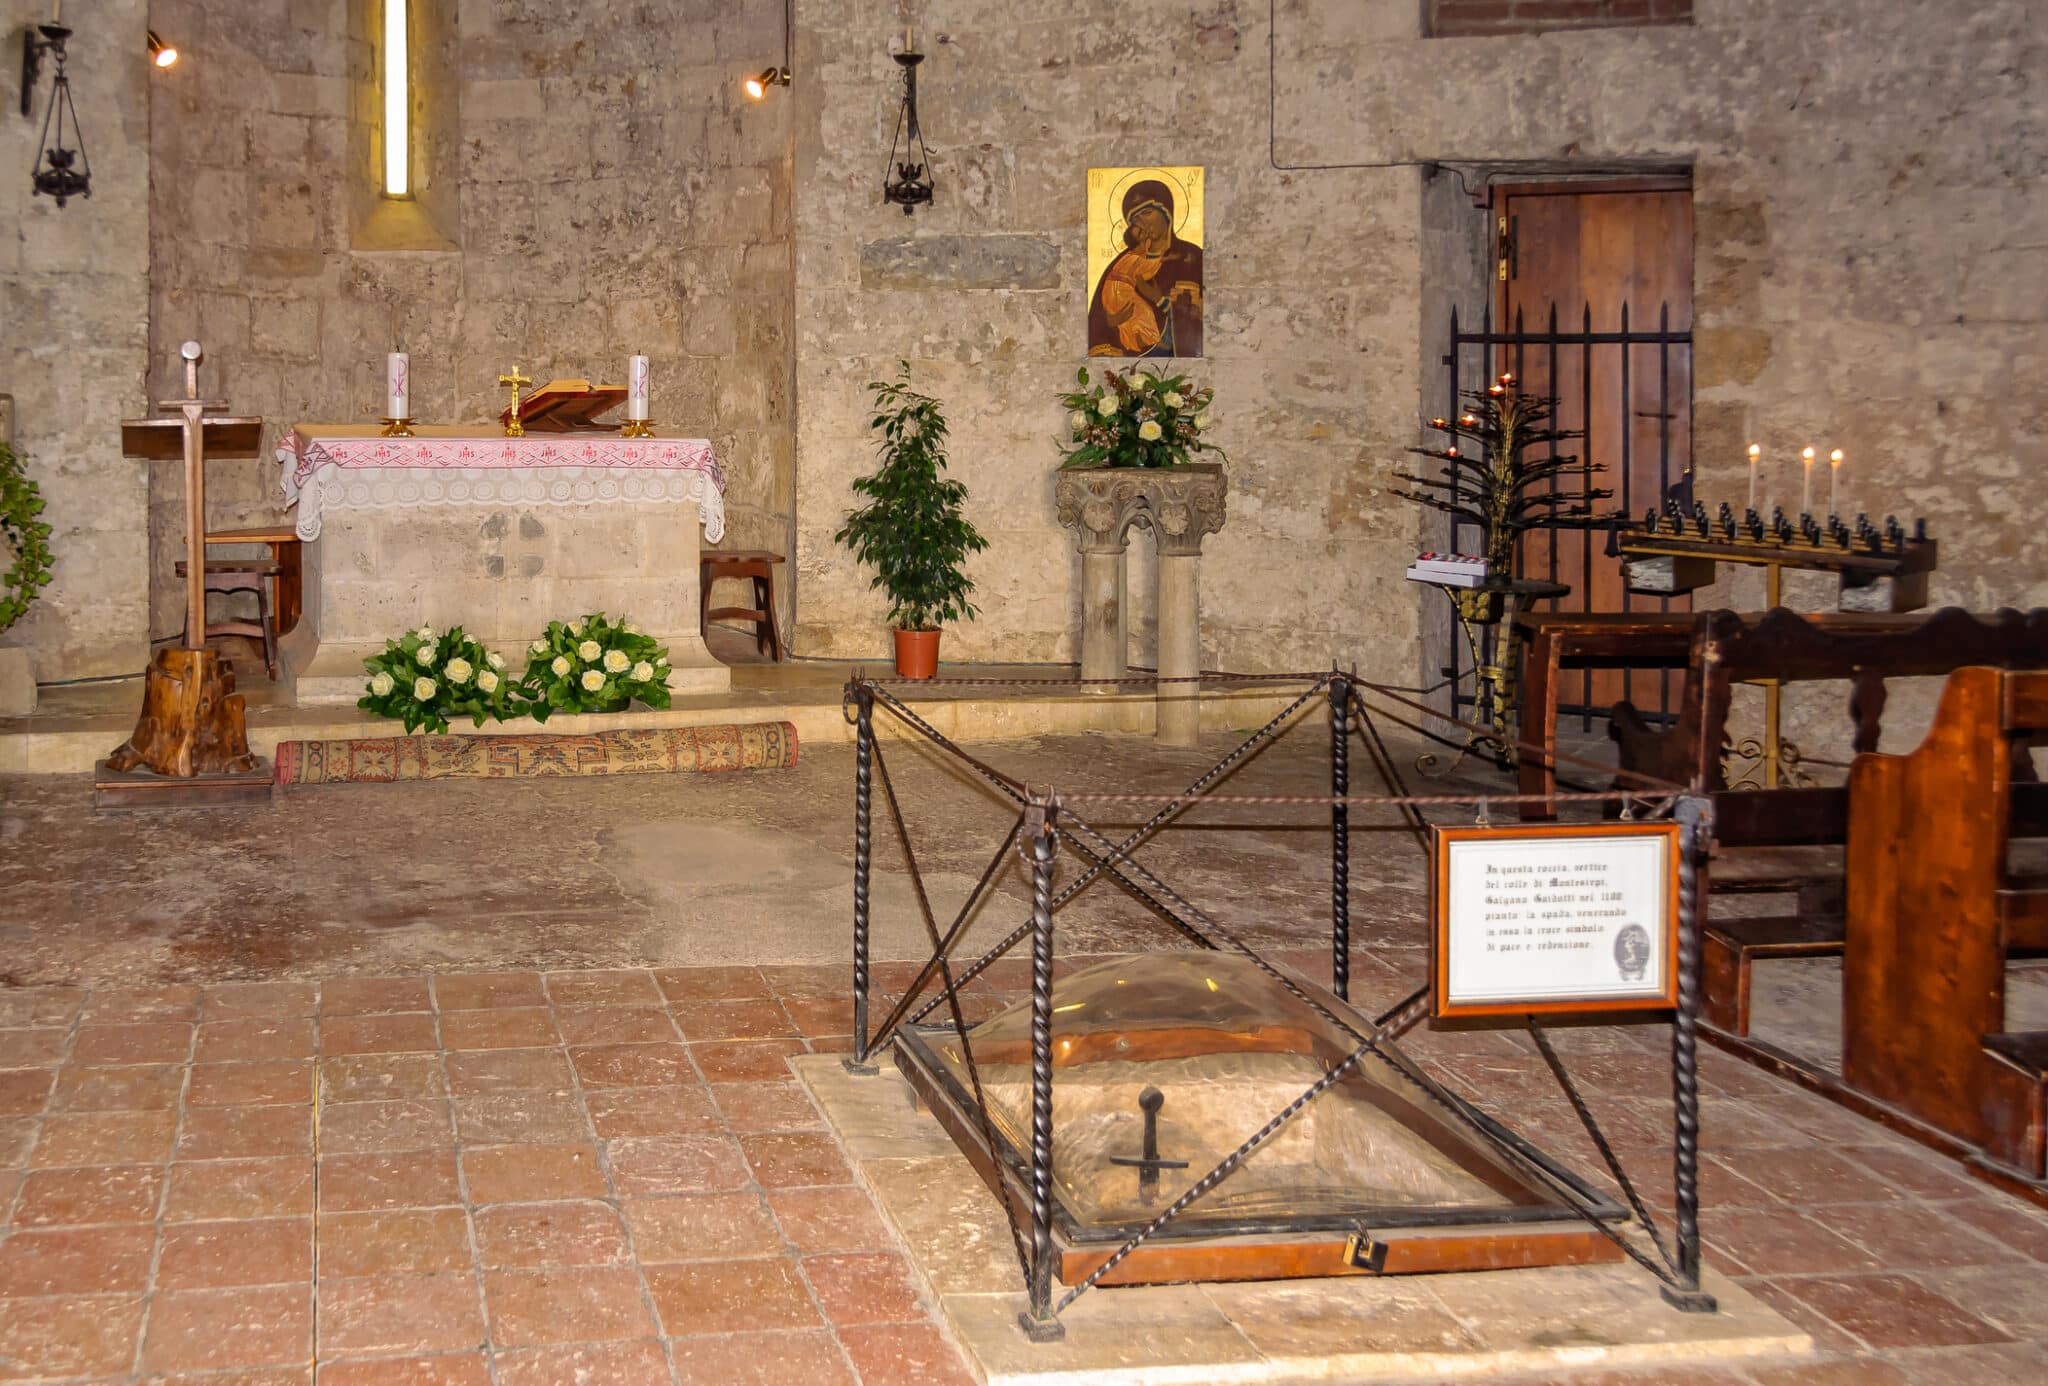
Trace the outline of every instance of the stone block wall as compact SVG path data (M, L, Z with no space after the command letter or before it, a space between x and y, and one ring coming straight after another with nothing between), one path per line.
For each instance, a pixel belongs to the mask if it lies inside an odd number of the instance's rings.
M0 393L12 397L12 443L45 496L54 559L52 584L0 642L33 647L36 678L50 681L140 672L147 660L146 463L120 455L119 420L143 412L149 260L147 229L148 71L143 0L112 0L73 9L69 67L75 104L92 170L92 193L59 209L29 186L54 65L45 61L31 118L19 115L20 35L28 25L49 19L47 0L0 0L0 31L9 41L0 69L0 298Z
M886 45L902 24L895 6L803 0L798 6L797 303L799 653L878 658L888 650L884 602L831 536L853 499L848 484L874 462L866 383L909 361L914 381L948 406L952 471L970 487L969 514L992 545L970 563L981 618L947 630L947 658L1075 659L1080 577L1073 539L1054 519L1053 476L1065 413L1054 397L1072 384L1086 357L1085 178L1090 166L1199 163L1207 168L1205 358L1175 363L1217 389L1215 437L1229 454L1229 523L1205 542L1201 578L1205 663L1243 669L1321 666L1336 654L1409 680L1418 608L1400 575L1419 533L1414 511L1384 494L1401 447L1413 438L1418 385L1417 252L1421 174L1415 167L1333 173L1274 169L1267 158L1266 6L1225 0L1191 6L1148 0L1112 7L1071 0L1001 6L945 0L914 8L928 58L920 75L921 110L935 161L937 204L910 217L880 201L880 179L901 85ZM1134 660L1149 663L1149 537L1133 538Z
M181 339L206 343L210 387L269 422L268 438L298 420L367 420L382 415L383 353L402 348L413 358L415 415L427 422L492 424L507 399L495 378L516 363L537 380L574 375L621 384L628 354L650 355L658 426L712 439L728 479L728 545L789 550L794 484L790 413L790 126L787 105L745 103L736 79L781 55L780 0L679 0L657 5L611 0L570 6L515 0L413 5L415 168L420 219L391 230L380 209L379 6L366 0L154 0L150 22L187 55L155 92L151 342L161 381ZM266 458L213 466L208 480L212 524L269 522L282 515L275 463ZM178 597L170 575L182 524L174 487L153 495L157 634L175 632Z

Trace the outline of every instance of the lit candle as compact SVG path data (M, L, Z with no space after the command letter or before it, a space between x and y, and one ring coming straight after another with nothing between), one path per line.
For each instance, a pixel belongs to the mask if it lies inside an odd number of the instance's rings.
M409 418L409 356L404 353L393 352L387 355L387 417L395 419Z
M1830 512L1831 519L1839 514L1838 498L1839 475L1844 459L1843 449L1837 448L1832 450L1829 456L1830 468Z
M648 358L643 355L634 355L629 358L627 416L629 421L644 421L649 419L649 369Z
M1757 484L1760 459L1760 446L1752 442L1748 447L1749 485L1747 510L1755 511L1757 500Z
M1801 509L1801 516L1810 512L1810 492L1812 471L1816 455L1815 449L1811 446L1806 446L1801 453L1803 477Z

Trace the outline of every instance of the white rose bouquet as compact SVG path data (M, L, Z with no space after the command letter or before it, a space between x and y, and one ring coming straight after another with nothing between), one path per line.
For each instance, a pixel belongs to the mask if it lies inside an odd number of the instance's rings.
M516 690L530 716L543 723L553 712L622 712L633 700L657 709L669 706L667 650L627 622L595 612L570 623L551 622L546 633L529 646L530 660Z
M1158 468L1190 464L1201 451L1223 452L1204 438L1211 424L1212 387L1193 388L1184 375L1162 375L1155 372L1102 372L1101 383L1090 388L1087 368L1078 371L1078 389L1057 397L1068 412L1068 437L1061 443L1062 467L1133 467Z
M522 714L512 681L502 673L506 662L457 627L444 632L423 626L387 643L385 651L364 661L369 678L358 707L372 714L402 720L406 731L446 732L452 717L468 716L479 727L488 719L503 720Z

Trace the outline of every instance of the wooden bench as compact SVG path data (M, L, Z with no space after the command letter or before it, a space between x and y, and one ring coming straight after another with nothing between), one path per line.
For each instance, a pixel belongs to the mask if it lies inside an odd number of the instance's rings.
M1523 753L1518 762L1518 794L1546 796L1541 802L1523 802L1519 810L1523 820L1549 820L1557 816L1555 761L1563 669L1684 669L1696 620L1693 613L1613 613L1532 612L1519 615L1514 622L1515 634L1527 642L1517 737L1524 747L1541 747L1541 754Z
M260 560L207 560L202 573L203 594L251 593L255 596L258 619L254 622L235 620L216 621L209 619L195 644L188 624L181 633L178 645L183 648L201 648L205 642L222 635L246 636L258 641L263 657L267 676L274 681L278 678L277 639L271 607L266 594L266 586L280 577L279 564ZM180 559L175 566L177 575L182 578L188 574L188 564Z
M1843 987L1842 1080L1849 1088L1980 1149L1992 1161L2033 1182L2048 1177L2048 1033L2007 1031L2004 996L2007 953L2022 942L2038 944L2039 880L2016 880L2011 868L2014 755L2048 727L2048 674L1971 666L1950 675L1933 726L1919 748L1904 756L1861 754L1850 771Z
M1730 856L1759 849L1842 845L1848 836L1848 790L1840 785L1730 790L1723 762L1732 689L1739 682L1847 681L1852 751L1875 752L1881 734L1887 678L1946 675L1965 666L2048 667L2048 611L2002 611L1981 617L1957 608L1905 616L1837 613L1808 618L1781 608L1756 619L1721 609L1697 617L1676 726L1653 728L1624 702L1615 706L1610 730L1620 744L1622 768L1681 783L1714 797L1717 883ZM1773 890L1801 895L1798 908L1763 919L1726 920L1709 915L1703 929L1701 1015L1708 1024L1736 1037L1749 1033L1751 965L1765 958L1840 952L1842 869L1832 864L1782 873ZM2039 785L2020 783L2012 810L2024 836L2048 834L2048 799ZM2012 906L2020 914L2039 907L2048 919L2048 900L2028 899ZM2021 782L2033 779L2029 763L2015 777Z

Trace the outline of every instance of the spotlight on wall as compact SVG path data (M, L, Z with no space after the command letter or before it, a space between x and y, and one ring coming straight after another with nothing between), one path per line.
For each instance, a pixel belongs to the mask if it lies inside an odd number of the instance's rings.
M761 102L774 87L788 87L792 81L794 0L785 0L784 13L784 51L781 64L764 70L760 74L744 77L742 84L743 90L750 100Z
M147 35L147 42L152 64L158 68L169 68L177 62L179 57L179 50L163 41L154 30L148 30Z
M757 75L748 76L743 83L743 88L750 99L757 101L762 100L773 87L791 85L792 76L788 67L772 67Z

